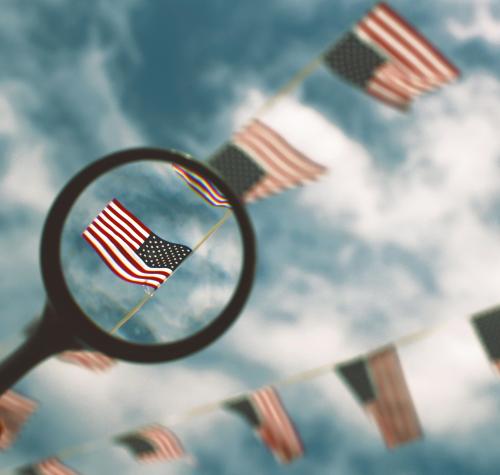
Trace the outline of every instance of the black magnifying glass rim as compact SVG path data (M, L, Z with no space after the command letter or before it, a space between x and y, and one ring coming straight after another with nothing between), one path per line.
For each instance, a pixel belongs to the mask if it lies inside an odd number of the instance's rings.
M47 293L47 297L56 318L68 328L74 338L103 353L120 359L137 362L158 362L167 361L183 357L202 349L220 337L238 317L249 295L254 280L256 256L256 245L254 232L246 210L238 197L222 179L208 167L181 152L164 149L143 147L125 150L110 154L86 167L70 180L57 197L48 214L43 228L40 252L42 279ZM140 161L157 161L177 164L199 174L214 184L225 196L232 208L242 237L244 254L242 266L237 286L230 300L216 319L196 333L184 339L162 344L148 345L129 342L112 336L93 322L74 300L63 274L60 250L64 225L67 217L80 194L101 175L117 167Z

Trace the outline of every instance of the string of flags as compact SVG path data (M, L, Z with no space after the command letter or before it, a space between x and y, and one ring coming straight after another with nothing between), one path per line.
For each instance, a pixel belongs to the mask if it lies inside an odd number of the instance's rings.
M419 440L424 434L405 377L403 368L399 359L397 347L420 340L435 332L429 330L405 336L389 344L349 360L329 363L288 377L256 390L193 408L189 411L176 417L174 424L178 424L221 409L243 418L261 442L274 456L279 463L288 464L304 456L307 449L307 440L303 441L290 415L279 396L278 388L310 380L326 374L337 374L378 429L387 448L392 449ZM76 472L66 467L61 469L69 472L43 471L42 464L53 464L64 467L61 460L75 454L83 453L108 443L124 447L139 462L163 462L182 460L192 463L196 458L189 454L176 434L170 429L156 422L149 426L143 427L89 444L64 449L44 461L14 469L15 474L71 474ZM0 449L5 450L13 444L23 425L36 408L35 402L11 390L0 396ZM498 373L500 356L500 305L472 315L470 322L490 362Z
M355 85L361 86L370 94L392 105L405 108L413 98L422 93L435 89L458 76L458 71L435 47L404 19L385 3L381 2L366 14L353 28L321 56L327 66ZM207 165L220 174L242 200L247 203L259 200L317 179L328 170L304 155L268 125L255 118L207 160ZM83 236L110 269L123 280L157 290L193 250L187 246L166 241L155 234L138 218L114 198L85 229ZM216 187L201 176L173 164L174 170L188 186L212 206L230 208L229 203ZM134 312L126 315L112 331L116 330L132 316ZM153 294L149 293L135 308L140 308Z
M458 78L461 74L458 69L435 45L404 18L385 2L379 2L346 33L342 37L303 68L268 101L259 111L257 116L269 108L278 100L289 93L322 65L354 87L361 90L383 104L401 111L407 111L413 100L424 94L434 91Z
M338 374L376 424L388 448L418 440L422 435L422 429L407 385L395 343L349 361L330 364L294 375L287 379L246 394L196 408L188 413L185 419L221 408L244 418L261 441L281 463L290 463L304 455L306 446L278 394L277 387L307 380L334 371ZM351 30L304 69L269 102L267 106L299 83L321 63L350 84L388 105L406 111L414 98L435 90L456 79L460 74L457 68L427 39L386 3L382 2L374 6ZM318 179L327 170L297 150L283 137L261 120L255 119L233 135L232 139L207 160L207 164L217 172L247 204ZM144 285L156 290L193 251L188 246L169 242L156 235L118 200L113 198L85 230L83 236L106 264L118 277L135 284ZM156 424L112 437L111 442L126 448L138 462L154 462L184 459L191 460L177 436L167 427ZM10 389L0 397L0 450L6 450L14 443L23 426L36 409L36 402ZM474 315L471 322L491 363L500 371L500 306ZM174 166L175 171L191 189L213 206L230 207L228 202L215 186L195 173ZM79 453L76 447L34 464L16 468L16 474L63 475L77 474L73 469L63 464L64 453ZM100 353L88 351L68 351L59 355L60 359L98 372L109 369L117 362Z

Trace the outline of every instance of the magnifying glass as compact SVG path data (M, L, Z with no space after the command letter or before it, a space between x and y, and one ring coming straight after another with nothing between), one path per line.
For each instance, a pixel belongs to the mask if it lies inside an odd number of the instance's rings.
M256 248L254 233L248 216L239 198L219 176L206 166L179 152L152 148L138 148L110 154L85 168L68 183L56 199L46 218L40 248L41 270L47 298L42 317L31 331L27 341L0 364L0 394L45 358L67 350L94 350L122 360L147 363L169 361L189 355L207 346L221 336L240 314L251 290L255 270ZM192 190L197 183L207 187L215 201L204 200Z

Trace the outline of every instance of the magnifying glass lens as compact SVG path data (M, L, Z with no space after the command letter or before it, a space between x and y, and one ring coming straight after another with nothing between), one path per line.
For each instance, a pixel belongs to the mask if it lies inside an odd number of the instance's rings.
M73 298L89 319L102 330L128 342L152 345L171 343L188 338L202 330L219 316L233 295L242 269L243 255L242 240L236 220L222 193L210 184L185 169L154 161L147 160L118 167L100 176L85 189L75 202L65 222L61 244L61 259L64 276ZM205 200L195 191L196 187L206 190Z

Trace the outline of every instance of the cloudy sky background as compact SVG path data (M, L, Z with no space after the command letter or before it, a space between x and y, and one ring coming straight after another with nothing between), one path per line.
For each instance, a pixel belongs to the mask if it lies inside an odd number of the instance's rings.
M386 451L375 429L334 374L288 387L280 392L304 440L308 456L289 467L280 468L241 420L222 411L171 426L198 460L198 468L179 463L139 467L124 450L101 444L101 449L67 459L81 473L207 474L296 473L388 474L497 474L500 388L466 319L469 314L498 303L500 210L500 94L498 50L500 43L500 3L491 1L400 1L390 3L415 24L451 58L464 74L457 83L419 101L406 116L377 104L320 68L295 94L280 102L262 118L313 159L330 167L332 172L319 183L250 206L259 244L258 274L251 298L238 323L212 347L182 361L152 367L123 363L106 375L96 375L51 359L22 380L16 389L38 400L41 405L13 449L1 455L2 468L46 457L65 447L97 439L153 421L169 422L193 407L260 386L314 366L351 357L419 329L450 321L431 337L400 350L403 365L425 432L425 440L392 452ZM371 6L363 0L292 0L159 2L120 1L71 2L63 0L5 1L0 18L0 49L4 63L0 73L0 206L2 335L12 339L41 309L44 293L38 268L38 245L44 217L57 192L72 175L98 157L126 147L142 145L178 148L200 158L208 156L256 111L295 72L337 38Z

